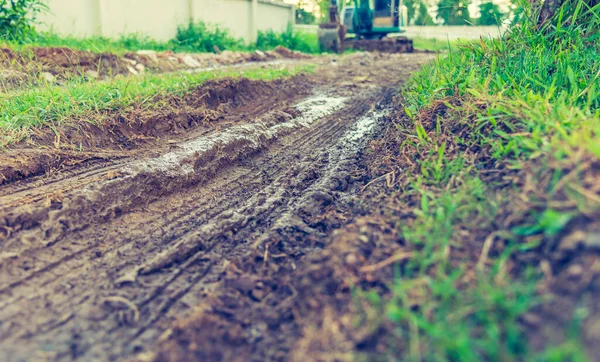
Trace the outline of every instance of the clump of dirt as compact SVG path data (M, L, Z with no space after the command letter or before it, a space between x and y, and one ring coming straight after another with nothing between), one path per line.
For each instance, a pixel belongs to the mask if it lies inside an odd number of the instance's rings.
M160 95L149 101L154 105L162 105L148 110L142 105L137 105L124 109L105 111L87 115L87 119L75 119L53 129L43 128L33 130L26 141L12 146L0 154L0 184L5 184L21 179L44 174L51 170L93 159L100 154L110 154L109 158L131 156L144 152L154 154L172 147L174 143L184 140L195 134L219 127L226 127L238 122L251 121L254 116L275 104L283 104L288 103L308 93L310 81L304 76L297 76L292 79L276 80L269 82L244 79L229 79L211 80L184 96Z
M189 322L180 321L176 322L169 337L177 340L180 344L175 344L168 342L171 346L160 351L156 358L161 361L179 361L183 362L192 361L219 361L246 362L250 346L244 343L243 329L238 326L233 326L210 314L199 311L198 316Z

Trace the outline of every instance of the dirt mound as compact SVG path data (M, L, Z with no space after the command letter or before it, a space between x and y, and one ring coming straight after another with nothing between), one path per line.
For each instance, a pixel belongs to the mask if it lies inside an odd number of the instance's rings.
M9 89L17 87L32 86L39 84L61 84L70 78L105 79L120 76L144 74L148 70L155 72L167 72L189 70L211 69L222 66L229 66L252 62L260 62L290 59L309 59L311 56L280 47L272 51L239 52L225 51L218 54L208 53L191 54L183 53L176 53L171 51L159 52L149 50L126 53L123 57L110 53L98 53L90 51L75 50L64 47L34 47L17 52L7 48L0 48L0 88Z
M192 92L180 97L166 95L158 96L150 102L163 106L149 110L136 106L123 110L116 110L87 115L85 120L74 119L54 129L42 128L33 131L26 143L17 144L0 154L0 184L6 184L17 180L39 175L68 166L72 166L94 159L100 155L107 155L107 151L112 150L111 157L123 157L129 153L137 155L145 150L155 153L170 147L170 142L183 140L190 136L191 130L195 134L217 127L226 127L238 122L251 120L257 113L265 110L270 104L287 102L306 93L310 86L308 81L303 75L287 80L276 80L271 82L227 79L211 80Z

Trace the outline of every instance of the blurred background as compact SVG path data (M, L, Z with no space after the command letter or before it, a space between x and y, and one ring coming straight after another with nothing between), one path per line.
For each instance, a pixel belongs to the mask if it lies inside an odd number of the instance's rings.
M47 10L40 13L38 19L38 29L62 35L81 37L100 36L114 38L132 34L148 37L158 41L167 41L175 37L184 24L199 24L218 29L235 39L249 44L257 41L261 33L294 31L309 34L316 32L317 27L326 17L329 0L162 0L46 0ZM406 35L413 38L454 39L473 39L482 36L497 36L509 24L517 6L508 0L402 0L400 14ZM353 1L346 0L340 6L354 6Z

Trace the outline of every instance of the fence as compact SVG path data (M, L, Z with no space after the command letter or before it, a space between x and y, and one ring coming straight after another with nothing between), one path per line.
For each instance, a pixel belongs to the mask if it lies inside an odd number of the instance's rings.
M231 31L234 36L242 38L248 42L255 40L258 31L270 29L282 32L294 19L294 6L279 1L261 0L99 0L46 0L51 12L41 15L42 28L55 31L60 34L83 36L100 35L110 37L134 33L147 35L157 40L167 40L174 37L178 26L191 21L202 21L221 25Z

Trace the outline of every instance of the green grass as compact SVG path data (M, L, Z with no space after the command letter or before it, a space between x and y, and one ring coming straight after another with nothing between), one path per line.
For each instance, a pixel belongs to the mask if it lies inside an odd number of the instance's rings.
M458 45L467 41L458 41L442 40L426 38L418 37L412 37L414 48L418 50L425 50L439 52L456 51L459 49Z
M288 48L306 53L319 53L320 51L317 34L313 32L294 31L290 26L286 31L280 33L272 31L261 31L258 35L256 47L261 50L265 50L272 49L280 45Z
M283 46L293 50L309 53L315 53L319 52L318 42L316 37L316 33L296 32L290 28L282 32L267 31L259 33L257 44L246 44L243 40L232 35L227 29L214 25L199 22L179 27L177 34L174 38L168 41L157 41L140 34L123 35L116 39L99 36L83 37L60 35L50 32L40 32L19 41L5 41L3 45L16 50L25 50L30 47L65 47L75 50L87 50L99 53L107 52L117 54L140 50L170 51L179 52L214 52L215 46L222 50L240 51L271 50L278 46Z
M398 141L402 150L415 163L404 163L400 157L398 166L407 176L395 198L394 205L413 205L397 226L399 243L414 254L410 261L397 271L389 299L371 304L384 312L395 329L395 338L407 342L408 348L398 351L391 347L390 353L407 361L520 361L587 361L579 331L584 310L573 314L573 327L567 331L563 344L550 345L542 352L531 349L519 318L548 299L535 291L543 274L538 264L516 263L518 256L525 253L544 254L556 236L577 224L570 221L600 220L600 197L590 183L591 175L585 171L600 160L600 50L597 43L599 24L587 15L586 21L577 21L586 11L569 2L560 16L540 31L526 22L502 39L463 45L460 51L451 51L413 76L402 94L408 122L398 120ZM427 297L419 299L415 309L415 295ZM569 16L571 26L564 26ZM382 298L370 295L371 301Z
M0 139L0 147L22 140L29 129L36 127L54 127L66 122L89 121L95 119L91 115L122 108L132 105L148 109L157 106L153 101L156 96L167 94L174 96L184 95L209 80L226 77L239 78L243 77L258 80L270 80L292 76L304 72L312 72L313 66L300 66L295 68L273 69L255 69L229 70L183 74L147 75L139 77L128 77L102 82L74 82L66 86L44 86L0 95L0 130L4 131Z
M114 39L99 36L83 37L79 37L67 35L60 35L50 32L40 32L25 41L18 42L14 41L10 42L5 42L3 46L18 50L25 50L31 47L65 47L75 50L90 51L98 53L112 53L121 55L129 51L146 50L166 51L169 50L181 49L176 44L169 42L159 42L144 36L133 34Z

